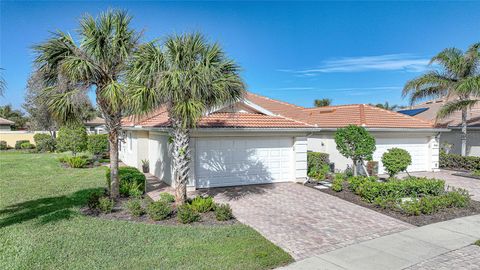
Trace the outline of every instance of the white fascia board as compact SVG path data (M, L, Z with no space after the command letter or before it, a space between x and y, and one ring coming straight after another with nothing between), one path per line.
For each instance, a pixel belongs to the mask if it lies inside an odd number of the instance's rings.
M238 101L249 107L257 111L266 115L275 116L276 114L246 99L245 99ZM225 108L234 104L227 104L227 105L219 107L213 108L205 113L208 115L215 112Z

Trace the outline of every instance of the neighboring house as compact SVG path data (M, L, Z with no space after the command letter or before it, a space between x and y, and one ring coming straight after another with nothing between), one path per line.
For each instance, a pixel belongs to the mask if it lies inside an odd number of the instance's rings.
M362 125L368 128L377 139L377 150L373 158L379 162L382 153L392 147L402 147L412 154L413 164L409 167L409 171L431 171L438 168L438 148L437 135L439 131L426 121L366 105L353 105L316 108L306 108L248 93L244 100L233 105L218 109L205 115L191 133L191 175L189 189L305 180L307 176L306 166L307 150L325 152L329 154L337 169L344 170L351 162L339 154L335 147L333 136L336 128L352 124ZM120 149L120 159L128 165L141 168L141 160L148 160L150 164L150 172L167 183L172 184L172 171L168 132L169 128L168 114L163 107L140 120L124 119L123 124L124 133Z
M419 105L412 106L408 109L397 111L401 113L412 116L429 121L436 122L435 126L440 127L447 128L451 130L450 132L442 132L440 139L440 143L441 147L449 149L449 153L461 154L461 112L459 111L444 119L440 119L436 121L437 114L440 109L448 100L445 98L440 98L442 99L433 100L418 104ZM467 155L472 156L480 156L480 104L475 106L468 111L467 142Z
M14 122L0 117L0 130L5 131L9 131L11 130L11 126L15 124Z
M105 121L104 119L99 117L95 117L95 118L89 121L85 122L85 125L87 129L87 133L90 134L103 134L107 133L106 128Z

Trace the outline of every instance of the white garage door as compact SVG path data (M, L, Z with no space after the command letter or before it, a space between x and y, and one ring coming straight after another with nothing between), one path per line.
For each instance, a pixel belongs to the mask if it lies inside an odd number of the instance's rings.
M428 168L429 159L428 154L428 142L426 137L424 138L384 139L377 139L377 143L376 150L373 156L373 160L379 162L379 174L385 173L383 165L381 162L381 158L384 152L391 148L401 148L408 151L410 154L412 159L412 163L407 169L408 172L422 171L426 171Z
M257 138L200 138L196 140L195 176L198 188L243 185L289 181L293 179L293 138Z

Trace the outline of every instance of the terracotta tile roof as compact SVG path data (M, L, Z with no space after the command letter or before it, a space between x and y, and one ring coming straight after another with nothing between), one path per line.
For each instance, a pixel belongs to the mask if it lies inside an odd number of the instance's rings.
M247 93L246 99L274 113L313 125L322 128L333 128L344 127L351 124L374 128L433 128L433 122L416 118L395 112L386 110L369 105L361 104L356 104L335 106L331 106L315 108L305 108L284 102L272 99L251 93Z
M413 106L410 106L409 109L413 109L428 108L425 111L415 115L415 117L436 123L436 126L441 127L461 127L461 111L456 112L448 117L443 119L436 120L436 116L441 107L447 102L450 101L446 98L439 98L441 99L427 101ZM471 108L468 112L467 119L468 126L473 127L480 127L480 103Z
M351 124L373 128L433 128L432 122L375 107L370 105L358 104L312 108L306 108L251 93L247 93L245 99L272 112L276 116L271 116L258 113L240 113L224 112L213 113L202 118L198 124L199 127L240 127L263 128L297 128L304 127L335 128L344 127ZM125 126L131 126L136 125L148 127L165 127L169 125L168 113L164 107L162 107L148 115L136 120L129 118L124 119L122 124Z
M297 128L314 127L305 123L280 116L272 116L254 113L241 113L223 112L221 113L213 113L202 118L197 125L198 127L207 128L221 127L236 128ZM168 112L164 108L158 108L155 112L136 121L131 118L124 119L121 125L128 126L137 125L147 127L165 127L169 126Z
M11 125L15 124L14 122L0 117L0 125Z

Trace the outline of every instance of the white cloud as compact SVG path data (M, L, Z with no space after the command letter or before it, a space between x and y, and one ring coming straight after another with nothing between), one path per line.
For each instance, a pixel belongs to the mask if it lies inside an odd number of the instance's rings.
M277 71L292 73L300 76L304 76L308 77L317 75L321 73L359 72L372 71L395 71L418 72L424 72L428 67L429 59L410 54L389 54L385 55L352 57L347 57L323 61L318 67L300 70L282 69Z

